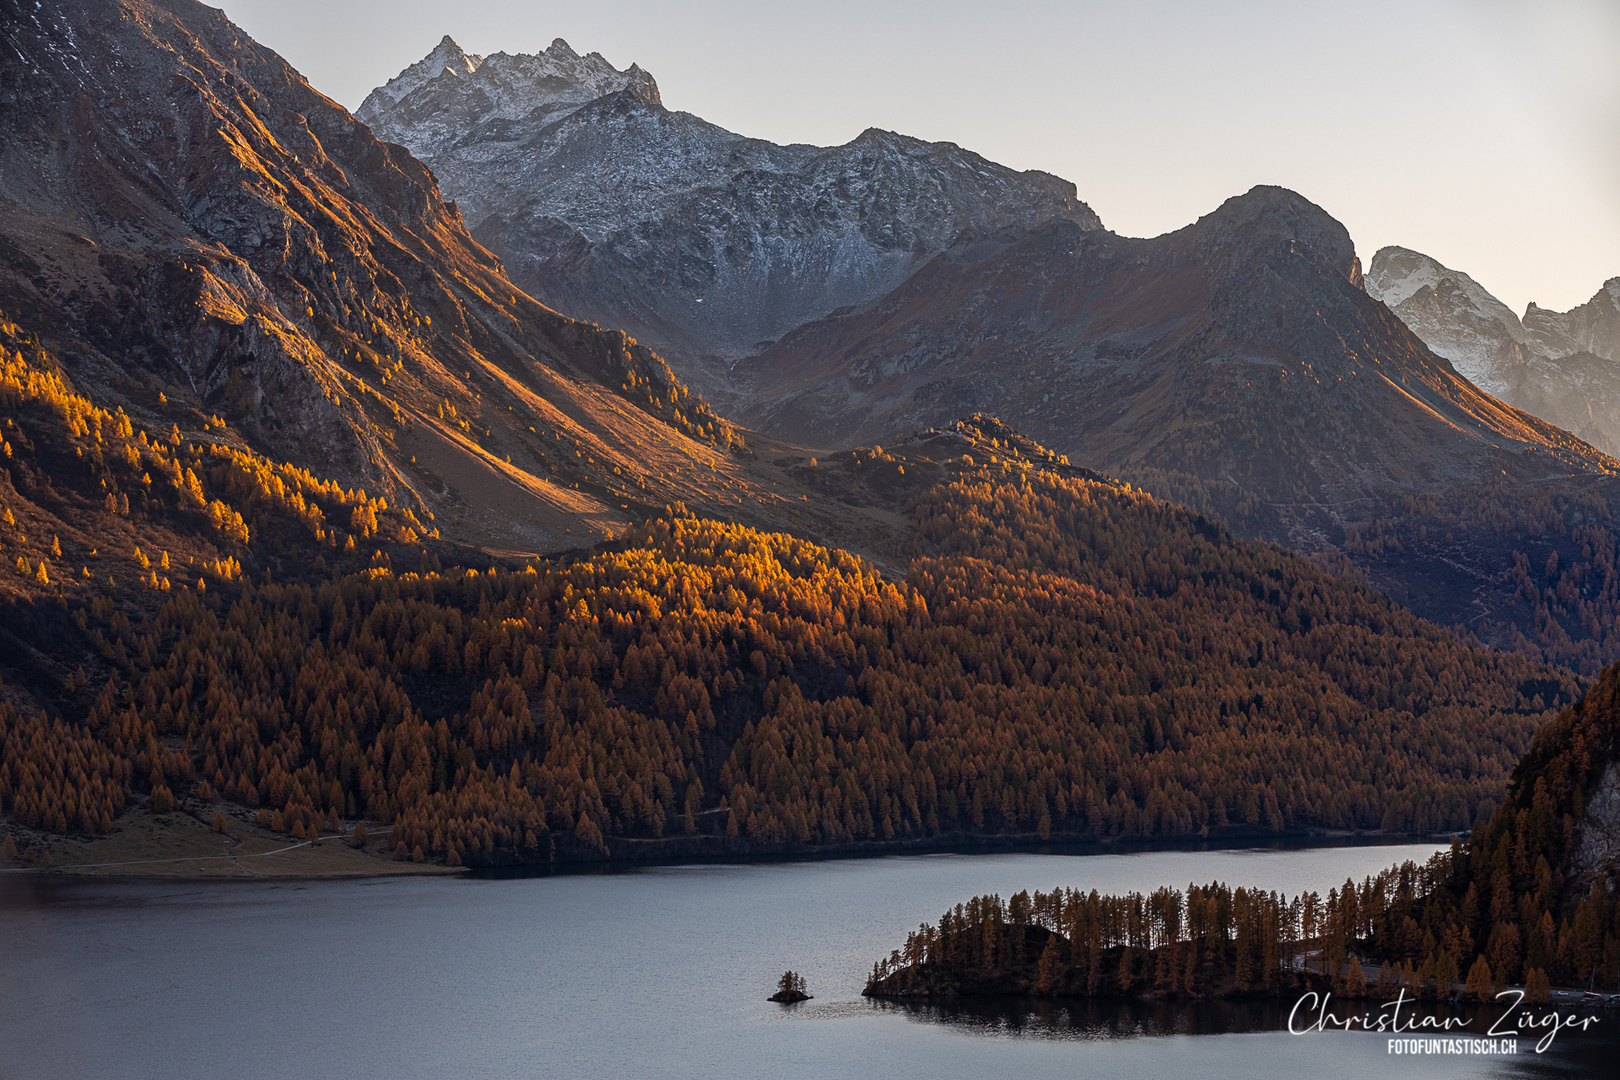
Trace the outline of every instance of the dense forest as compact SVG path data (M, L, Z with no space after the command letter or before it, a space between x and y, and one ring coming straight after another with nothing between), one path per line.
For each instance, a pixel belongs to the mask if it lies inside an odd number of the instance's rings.
M1462 828L1494 804L1537 725L1581 689L1568 672L1481 649L1273 546L1242 542L1210 520L990 437L908 501L915 550L902 580L845 551L689 515L677 505L610 545L553 560L447 566L417 515L219 441L149 433L77 396L64 380L17 354L5 366L8 457L1 490L14 625L80 664L55 666L35 650L22 685L0 685L0 810L28 829L103 834L129 805L237 803L270 827L302 836L358 818L389 824L400 857L473 864L604 856L618 839L708 835L737 850L775 851L974 836L1041 838L1276 832L1307 827L1427 832ZM272 550L303 558L277 581L241 567L269 565ZM905 468L878 447L859 455L867 473Z
M1332 523L1306 515L1296 520L1233 484L1166 470L1136 469L1128 477L1158 496L1221 518L1244 536L1276 532L1269 515L1282 513L1282 522L1331 545L1316 556L1320 564L1371 583L1408 607L1443 625L1467 626L1470 634L1491 646L1571 668L1591 678L1620 657L1620 495L1620 484L1608 477L1551 477L1531 484L1513 483L1457 487L1441 493L1392 495L1375 506L1346 507Z
M1612 667L1586 697L1543 729L1518 767L1507 803L1477 824L1470 843L1457 842L1422 867L1409 863L1329 891L1293 897L1217 884L1116 897L1063 888L1044 893L976 897L909 935L903 947L875 964L866 990L871 996L938 999L963 994L1070 996L1258 994L1287 992L1307 982L1330 985L1342 995L1389 994L1402 986L1418 996L1451 997L1458 986L1481 1001L1512 984L1540 994L1555 985L1614 990L1620 977L1620 903L1616 899L1613 853L1602 846L1605 829L1612 830L1620 763L1620 672ZM1606 821L1596 823L1582 816L1592 806Z

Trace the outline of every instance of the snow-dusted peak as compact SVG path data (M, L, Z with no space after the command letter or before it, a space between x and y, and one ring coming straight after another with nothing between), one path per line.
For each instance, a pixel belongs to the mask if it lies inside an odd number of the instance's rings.
M1457 372L1503 400L1562 427L1611 454L1620 449L1620 349L1620 278L1610 280L1588 303L1563 314L1529 304L1522 321L1469 277L1409 248L1387 247L1376 253L1367 277L1368 294L1383 301L1433 352L1451 361Z
M596 99L634 87L642 101L660 103L654 78L634 64L620 72L596 51L581 57L560 37L545 50L534 54L496 52L485 57L468 56L447 35L432 53L371 93L357 114L385 138L410 145L419 152L438 149L448 131L443 118L455 116L454 129L462 132L497 120L520 120L539 110L549 120L558 119Z
M1390 246L1376 251L1365 278L1366 293L1388 306L1432 351L1450 361L1458 372L1488 392L1502 397L1509 392L1516 365L1522 364L1526 329L1512 311L1465 273L1451 269L1428 256L1406 248Z
M503 260L517 285L556 310L618 327L659 348L692 384L708 392L728 385L727 364L809 320L880 297L961 237L1005 238L1060 221L1095 230L1102 225L1070 184L1048 174L1010 170L948 143L930 143L874 128L840 147L781 146L729 132L690 114L664 110L653 78L633 63L621 72L595 51L582 56L560 38L540 53L489 53L473 74L435 77L398 101L380 97L377 112L361 116L378 136L406 147L431 168L480 241Z
M1458 294L1457 299L1481 315L1496 320L1514 341L1524 341L1525 333L1520 321L1512 311L1465 273L1450 269L1427 255L1404 247L1388 246L1376 252L1366 276L1366 288L1369 295L1395 310L1426 287L1438 294L1444 290Z
M372 100L380 95L390 103L395 103L422 86L448 72L454 76L471 75L484 62L482 57L467 54L449 35L445 35L434 49L423 59L405 69L383 86L375 89L361 108L363 114L368 107L383 104ZM567 45L558 40L557 44Z

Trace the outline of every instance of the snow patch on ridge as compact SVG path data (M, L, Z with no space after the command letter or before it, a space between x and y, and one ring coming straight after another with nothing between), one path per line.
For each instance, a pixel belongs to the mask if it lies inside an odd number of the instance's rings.
M596 52L580 57L563 38L556 38L545 51L534 54L495 53L482 57L466 54L447 34L429 55L371 93L356 114L386 138L396 139L400 133L389 129L406 125L435 127L434 113L454 111L454 122L444 126L447 135L501 120L519 120L540 109L554 120L596 99L636 86L649 100L659 100L655 81L635 64L620 72Z
M1438 293L1447 283L1458 290L1475 311L1498 322L1513 340L1522 342L1526 335L1519 319L1511 310L1465 273L1451 269L1421 253L1404 248L1391 246L1378 250L1366 278L1367 292L1395 310L1422 289L1429 288Z
M482 57L465 53L449 35L445 35L437 46L422 60L408 67L382 87L376 88L362 106L362 111L373 104L372 99L380 95L392 103L396 103L420 87L446 73L456 77L475 73L483 61Z

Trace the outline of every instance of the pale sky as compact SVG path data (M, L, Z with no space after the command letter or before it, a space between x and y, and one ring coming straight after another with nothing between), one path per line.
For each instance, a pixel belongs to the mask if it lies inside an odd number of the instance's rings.
M658 80L665 104L747 135L783 142L842 144L872 126L954 143L1012 167L1044 169L1072 181L1110 229L1147 237L1178 228L1259 182L1290 186L1347 225L1364 263L1386 243L1412 247L1469 274L1520 314L1529 300L1560 311L1585 301L1620 270L1620 0L1229 0L962 3L951 0L819 0L815 3L552 0L223 0L235 23L284 56L320 90L352 109L376 86L426 54L447 32L470 53L539 51L557 36L622 68L636 61Z

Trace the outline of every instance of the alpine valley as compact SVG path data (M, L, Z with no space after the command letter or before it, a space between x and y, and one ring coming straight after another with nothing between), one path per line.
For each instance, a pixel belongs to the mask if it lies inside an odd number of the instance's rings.
M1616 316L1607 292L1565 317L1534 308L1528 317L1549 360L1524 359L1513 391L1410 314L1422 293L1391 317L1389 252L1379 252L1369 286L1344 227L1296 193L1263 187L1231 200L1190 227L1147 241L1111 234L1068 185L1043 174L1016 174L953 147L870 130L844 148L781 147L740 137L663 106L651 74L577 54L560 40L536 56L468 56L450 39L369 97L359 115L430 163L483 238L531 293L562 312L643 335L723 413L760 433L827 450L894 439L980 412L996 416L1058 453L1224 520L1242 536L1275 541L1366 581L1425 617L1466 629L1484 642L1595 672L1620 652L1611 628L1620 587L1601 552L1614 549L1614 463L1601 429L1618 415L1605 389ZM1586 529L1603 533L1588 555Z
M1342 930L1398 964L1500 962L1510 949L1480 937L1486 905L1521 915L1518 941L1561 979L1615 974L1613 671L1620 649L1616 281L1576 311L1514 316L1468 277L1403 248L1379 251L1365 279L1346 228L1298 193L1258 186L1172 233L1144 240L1109 232L1068 182L874 128L840 147L776 146L665 108L652 75L555 42L541 54L469 55L448 38L349 113L215 10L188 0L0 0L0 830L9 862L89 873L127 865L317 874L1096 842L1481 833L1448 864L1402 879L1417 937ZM1017 917L1060 945L991 974L1047 991L1091 980L1072 898L1043 896ZM872 982L878 993L961 985L926 932ZM1225 978L1226 953L1174 987Z

